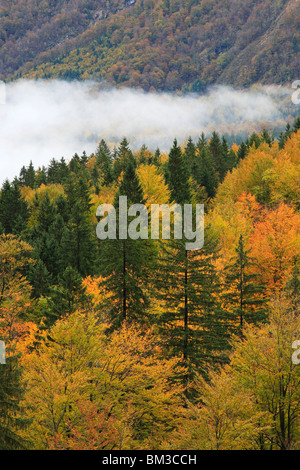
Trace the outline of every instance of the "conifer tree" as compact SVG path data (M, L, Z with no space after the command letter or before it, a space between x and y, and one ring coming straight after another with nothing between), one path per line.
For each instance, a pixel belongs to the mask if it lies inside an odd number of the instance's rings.
M157 289L157 298L163 312L159 315L159 322L161 333L166 336L168 344L168 353L178 355L182 355L185 366L188 370L188 374L183 378L186 386L197 371L204 374L205 366L209 362L215 364L225 360L224 352L228 346L227 342L228 338L227 323L218 298L220 288L213 261L217 251L215 240L207 234L205 238L205 246L200 250L191 251L187 250L185 244L187 240L183 232L181 239L173 239L161 243L156 277ZM181 163L181 153L175 140L169 156L170 162L168 168L172 191L170 200L178 204L191 204L191 198L187 176ZM207 151L203 145L202 152Z
M35 170L32 161L30 161L30 163L28 167L23 166L21 169L19 179L19 184L22 186L29 186L30 188L34 188L35 186Z
M51 276L42 260L38 259L35 265L30 266L28 274L28 279L33 289L32 291L32 295L37 298L41 296L44 296L48 294L51 283Z
M210 156L207 147L203 146L200 151L200 155L198 156L196 170L196 180L199 185L204 187L206 191L208 198L213 198L216 193L216 189L218 184L218 180L212 160Z
M238 244L235 249L236 255L232 257L225 269L226 274L225 281L229 291L227 294L224 294L224 298L232 314L232 320L237 324L236 328L238 333L242 334L245 321L248 323L258 323L266 320L266 309L264 305L266 301L264 285L260 281L257 274L253 270L256 264L254 259L249 256L250 250L246 250L243 236L240 235Z
M224 148L221 140L218 134L214 131L209 142L208 147L218 178L220 182L223 180L227 171L227 165L226 156L224 152Z
M188 176L192 176L195 177L196 169L196 146L193 142L192 138L190 136L189 138L186 145L184 150L183 157L185 164L185 166Z
M109 148L103 138L100 142L96 151L96 167L100 169L103 183L105 185L109 185L113 180L112 156Z
M3 184L0 195L0 226L3 233L19 234L26 228L26 224L29 216L29 210L26 201L22 198L21 194L18 180L14 178L14 180L11 184L7 179Z
M66 205L65 209L68 215L68 219L66 223L62 228L61 245L61 264L64 270L69 266L77 270L80 275L85 276L92 274L94 270L97 253L97 241L93 223L93 215L91 212L91 198L89 184L81 174L74 178L69 178L64 187L66 195Z
M217 243L213 236L206 230L204 247L200 250L186 251L183 240L172 240L168 242L162 242L156 277L156 288L158 303L162 312L158 318L158 323L162 336L167 339L167 349L169 354L182 356L184 365L188 371L188 375L182 378L187 386L196 374L199 373L205 376L207 367L222 364L228 360L230 326L228 314L221 308L221 286L214 263L218 253Z
M18 358L16 354L10 353L8 358L6 360L6 364L0 364L0 450L24 450L27 446L26 440L22 437L20 431L26 426L27 421L21 417L22 415L21 400L24 394L24 388L21 382L22 375L20 366L18 362Z
M128 140L124 137L120 143L119 147L116 151L113 163L113 167L114 177L118 179L122 172L123 171L125 171L127 164L129 159L133 161L134 161L133 153L132 152L129 146L129 144Z
M143 239L132 240L128 236L125 240L120 237L120 222L118 217L119 205L119 196L127 196L127 208L133 204L144 203L143 192L132 161L129 159L118 191L115 197L114 204L117 215L116 224L117 228L116 239L108 239L100 241L100 253L99 258L100 272L103 277L103 282L100 284L111 294L107 302L102 305L108 313L108 317L114 326L120 325L123 320L133 320L141 322L148 321L147 315L148 301L148 292L150 269L152 262L152 257L154 252L151 240ZM128 217L128 223L130 223L130 217Z
M94 273L94 265L97 251L96 250L96 237L89 216L82 206L79 199L73 206L68 223L64 226L62 235L61 246L62 262L64 267L70 266L75 268L83 277Z
M191 196L190 191L188 180L189 175L187 173L181 149L178 145L176 139L174 139L173 146L169 152L169 156L167 168L168 180L167 180L171 193L171 201L174 201L178 204L182 204L187 203L191 200Z
M87 299L86 293L82 283L82 278L75 268L68 266L63 273L59 275L57 285L51 287L50 293L51 305L52 310L58 318L65 314L70 314L77 308L82 308Z
M239 161L245 158L245 157L247 153L247 147L245 143L243 142L242 142L239 147L237 154L238 160Z

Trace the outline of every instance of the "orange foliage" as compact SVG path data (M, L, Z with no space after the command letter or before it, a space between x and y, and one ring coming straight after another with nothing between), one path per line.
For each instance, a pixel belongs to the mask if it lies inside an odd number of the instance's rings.
M281 203L273 210L266 210L263 216L255 226L250 241L252 248L251 255L256 258L258 264L258 268L264 279L267 282L270 293L282 288L293 265L295 257L300 255L300 214L295 212L293 208L285 204Z

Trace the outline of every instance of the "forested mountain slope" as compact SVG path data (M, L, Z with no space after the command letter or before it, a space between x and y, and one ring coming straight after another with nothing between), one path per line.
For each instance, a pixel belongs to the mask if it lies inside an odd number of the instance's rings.
M114 85L141 87L145 89L202 91L208 84L223 83L239 86L248 86L256 82L282 84L289 83L299 77L299 4L297 0L118 0L110 2L90 0L52 1L37 2L32 0L14 1L3 0L0 10L0 76L3 80L22 76L47 78L58 77L71 79L78 78L104 79Z

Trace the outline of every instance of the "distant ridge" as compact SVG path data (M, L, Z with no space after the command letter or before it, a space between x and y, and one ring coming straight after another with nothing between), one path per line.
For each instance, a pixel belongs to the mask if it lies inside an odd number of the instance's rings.
M74 0L66 1L2 0L0 11L0 78L7 80L23 77L32 78L97 79L118 86L138 87L146 90L203 92L209 84L219 83L241 87L250 86L257 83L270 84L286 84L300 78L300 9L298 0L112 0Z

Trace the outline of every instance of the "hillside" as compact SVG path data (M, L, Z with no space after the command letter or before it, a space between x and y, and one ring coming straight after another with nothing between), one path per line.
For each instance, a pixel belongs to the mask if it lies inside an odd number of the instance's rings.
M299 38L300 24L299 5L297 0L184 0L116 0L111 2L91 0L51 1L38 2L33 0L13 1L4 0L0 9L0 78L7 80L20 77L35 78L46 78L87 79L106 80L109 84L159 90L203 91L208 84L223 83L241 87L256 83L277 84L289 83L299 77Z

